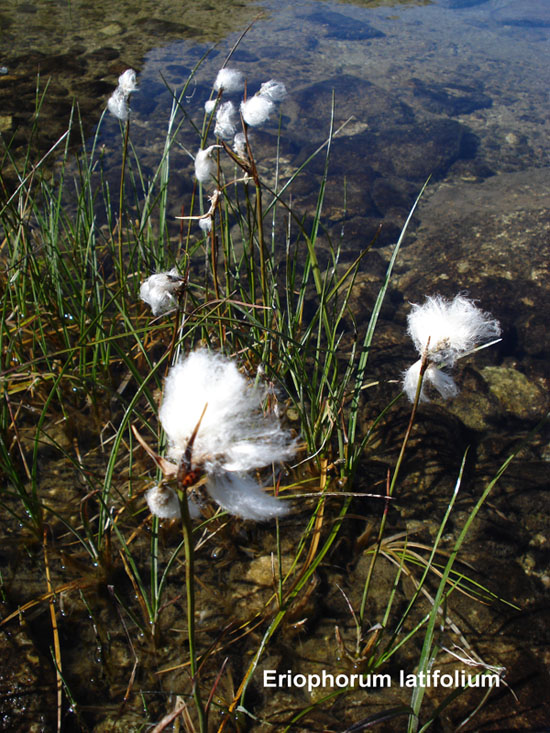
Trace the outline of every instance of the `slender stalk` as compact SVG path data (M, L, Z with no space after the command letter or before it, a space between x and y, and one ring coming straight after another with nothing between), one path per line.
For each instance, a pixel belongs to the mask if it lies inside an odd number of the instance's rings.
M372 557L364 587L360 611L360 619L363 621L370 586L374 569L380 550L385 530L387 520L389 504L388 503L393 494L415 419L422 388L423 377L428 365L428 354L429 338L422 358L416 393L407 428L393 474L387 490L386 503L379 530L374 552Z
M118 256L119 278L122 292L124 292L124 287L125 279L123 275L124 270L123 265L122 234L122 222L124 202L124 185L129 137L130 119L125 122L124 136L122 152L121 174L120 178L119 197L118 241Z
M185 573L189 654L191 675L193 687L193 696L198 719L200 733L207 733L207 713L201 698L198 676L198 667L195 640L195 605L194 582L194 555L193 532L186 491L181 491L180 496L180 502L185 558ZM178 473L178 486L183 478L185 469L183 461L181 461Z
M262 195L261 186L259 180L256 180L256 214L258 233L258 239L260 255L260 274L262 297L262 304L266 306L269 304L268 300L266 270L265 247L263 222ZM270 317L267 310L265 313L266 318Z
M53 590L51 581L50 568L47 549L47 528L44 528L43 537L44 563L47 587L49 598L50 619L51 623L53 640L53 650L56 666L57 711L57 730L60 731L62 724L63 683L61 675L62 669L61 651L59 633L56 616Z

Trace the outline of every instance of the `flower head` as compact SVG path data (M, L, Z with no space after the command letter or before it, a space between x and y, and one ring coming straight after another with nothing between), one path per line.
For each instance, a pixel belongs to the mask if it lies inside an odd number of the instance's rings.
M212 217L210 216L205 216L207 217L200 218L198 222L200 229L206 234L210 233L212 229Z
M176 492L171 488L167 486L155 486L147 492L145 496L150 512L162 519L172 519L179 518L181 514L179 502Z
M240 92L244 87L244 78L242 73L237 70L229 68L221 68L218 73L214 85L214 90L218 91L222 90L228 93Z
M214 131L214 134L220 138L228 140L234 137L236 133L238 120L237 111L233 102L228 101L221 104L218 109L216 115L216 123Z
M266 492L256 480L248 474L226 472L210 473L207 484L207 490L211 498L224 509L231 514L255 521L264 521L280 516L284 516L288 511L288 504L278 500Z
M123 74L119 76L118 85L108 101L108 109L114 116L123 121L128 119L130 110L129 105L129 100L130 94L138 89L136 81L136 72L132 69L127 69Z
M122 121L128 120L130 108L129 110L128 98L117 88L108 101L108 108L111 114Z
M140 298L150 306L154 315L157 316L167 312L177 305L177 299L182 290L184 284L184 280L179 274L176 268L167 272L152 275L141 284L140 291Z
M408 331L420 356L427 358L427 365L424 375L424 382L434 387L445 400L458 394L458 389L452 377L441 369L442 365L451 369L461 357L465 356L477 345L499 336L501 332L500 324L489 314L481 310L468 298L458 295L450 301L441 296L427 297L423 305L413 304L413 308L408 317ZM421 370L422 358L406 370L404 375L403 388L410 400L414 401ZM421 401L427 400L423 384L420 396Z
M206 184L211 182L216 173L216 165L211 156L213 151L221 146L217 145L212 145L204 149L202 149L197 152L195 159L195 175L198 181L203 184Z
M268 98L273 102L281 102L286 98L287 94L286 87L283 82L272 79L263 83L262 82L258 95Z
M274 415L261 412L266 391L253 385L239 372L235 362L220 354L200 348L171 368L166 379L164 397L158 416L169 440L169 456L179 463L187 450L192 436L197 429L192 448L192 464L207 474L206 488L211 497L230 512L250 519L267 519L284 513L288 507L264 492L250 473L255 470L290 458L296 453L296 444L282 428Z
M254 96L250 97L245 101L241 102L241 113L244 120L248 125L254 127L265 123L275 109L276 103L281 102L287 95L287 91L284 83L272 79L261 84L259 91Z
M453 378L444 371L433 364L428 364L424 374L419 401L424 402L429 401L426 395L425 388L427 384L434 388L444 400L454 397L458 392L458 388ZM420 374L422 360L419 360L405 371L403 378L403 389L412 403L415 399Z
M266 122L273 111L275 107L274 103L266 96L255 95L240 103L240 107L242 116L245 122L252 127L259 126Z
M119 76L118 81L118 87L121 91L121 92L127 96L133 92L138 90L136 75L136 72L132 69L128 69Z
M246 138L244 133L240 132L235 135L233 142L233 150L239 157L244 158L246 155Z
M449 301L441 296L428 297L423 305L413 304L413 308L408 317L408 331L419 354L422 355L427 347L429 361L442 363L452 368L458 359L473 349L475 345L499 336L501 332L500 324L489 314L481 310L471 300L459 295Z

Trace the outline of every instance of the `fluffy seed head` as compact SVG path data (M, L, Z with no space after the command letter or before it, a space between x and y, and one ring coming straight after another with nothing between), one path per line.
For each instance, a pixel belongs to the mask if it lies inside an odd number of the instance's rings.
M287 97L287 91L284 83L273 79L263 83L262 84L258 93L261 96L267 97L269 99L273 102L281 102Z
M424 374L419 400L421 402L425 402L429 401L426 395L426 385L433 387L440 395L444 399L448 399L455 396L458 392L458 387L451 376L433 364L429 364ZM419 360L406 370L403 376L403 389L411 402L415 400L422 360Z
M202 231L206 234L211 232L212 228L212 217L211 218L210 216L199 219L199 226Z
M419 354L422 355L428 345L428 357L430 361L444 364L450 367L454 366L456 360L473 349L476 345L499 336L501 332L500 324L488 314L480 309L468 298L458 295L450 301L441 296L428 297L423 305L414 304L411 312L408 317L408 331Z
M274 103L266 96L255 95L240 103L240 107L242 116L245 122L252 127L259 126L266 122L275 107Z
M234 361L220 354L200 348L171 368L166 379L163 402L158 415L169 440L171 457L179 461L187 446L188 442L206 407L193 447L193 465L203 466L207 470L248 471L281 461L293 455L296 449L273 415L263 415L262 405L266 392L252 384L240 373Z
M249 475L240 473L233 473L225 471L210 474L207 481L207 490L211 498L229 513L243 518L258 521L264 521L287 514L289 510L288 502L283 502L266 493L253 477Z
M122 121L126 121L129 116L129 111L128 97L122 93L118 86L111 96L108 101L108 109L115 117Z
M214 90L218 91L222 90L228 93L233 93L241 91L244 87L244 78L242 72L229 68L221 68L218 73L214 85Z
M138 90L137 82L136 77L136 72L132 69L127 69L123 74L119 76L118 82L118 86L122 93L127 96L133 92Z
M216 165L211 156L213 150L219 147L218 145L212 145L205 149L198 151L195 158L195 175L198 181L203 184L211 183L216 173Z
M234 137L237 129L238 118L236 109L232 101L228 101L221 104L218 109L216 115L216 123L214 133L217 137L228 140Z
M216 99L206 100L204 107L207 114L211 114L216 106L217 101Z
M296 444L282 428L274 414L263 414L262 406L266 393L243 376L233 361L220 354L200 348L171 368L166 379L163 401L159 413L159 418L168 438L170 457L179 462L186 450L195 428L199 426L192 449L192 466L202 468L207 475L206 487L212 498L233 514L252 519L266 519L283 513L287 507L265 493L249 473L268 465L286 460L296 453Z
M233 150L239 157L244 158L246 155L246 138L244 133L240 132L235 135L233 142Z
M145 496L149 509L153 515L157 516L162 519L172 519L179 518L181 514L178 497L173 489L167 486L155 486L147 492Z
M113 115L122 121L128 120L130 110L128 101L130 94L138 89L136 81L136 72L132 69L127 69L123 74L119 76L118 85L108 101L108 109Z
M148 278L141 284L140 291L140 298L150 306L154 315L157 316L167 312L177 305L177 298L183 288L184 280L179 274L177 270L174 268L167 272L154 274Z

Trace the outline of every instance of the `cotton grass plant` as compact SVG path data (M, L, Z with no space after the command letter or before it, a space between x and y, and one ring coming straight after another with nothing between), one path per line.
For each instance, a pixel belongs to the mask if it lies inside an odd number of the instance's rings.
M48 604L56 683L56 727L71 710L78 720L85 719L58 629L60 593L72 594L87 618L101 615L94 588L103 589L135 654L118 717L147 726L171 711L188 730L230 729L232 718L263 719L262 708L249 709L249 691L265 658L284 636L299 629L318 574L343 561L339 544L352 524L354 500L363 506L368 494L357 480L359 465L381 422L390 419L402 395L399 389L365 429L360 423L361 410L377 389L366 379L381 309L412 211L394 248L364 330L346 338L355 319L350 307L355 282L370 242L349 266L341 263L341 245L323 231L324 192L329 175L334 123L327 121L327 141L313 154L326 160L310 225L290 206L288 194L309 160L286 180L267 186L257 171L253 126L273 122L288 91L283 82L268 80L255 95L244 97L240 71L223 67L214 82L211 103L190 134L186 128L185 91L172 94L165 144L156 169L146 177L132 139L126 103L136 87L135 77L127 76L114 93L122 110L120 186L113 197L99 144L105 114L88 145L76 109L67 134L53 151L34 164L31 154L17 171L19 184L2 206L2 387L0 455L4 481L2 504L42 551L33 558L37 568L48 567L48 582L26 596L15 592L5 625L27 610ZM379 670L420 639L419 668L428 668L437 652L434 634L436 619L448 620L451 595L460 589L486 598L484 588L470 584L453 568L467 529L495 483L488 484L443 565L439 562L442 539L460 484L458 480L434 544L421 547L386 533L387 509L396 494L408 439L428 368L453 364L466 351L499 333L497 323L486 316L454 356L439 344L437 328L422 336L415 308L409 330L424 361L404 385L415 404L393 476L371 502L381 521L371 540L357 543L357 559L364 555L370 563L359 605L350 604L356 642L347 655L363 670ZM201 626L215 604L206 592L218 542L237 557L248 542L268 549L273 561L273 585L260 591L261 603L237 620L228 609L217 625ZM194 186L179 221L168 215L171 164L183 151ZM395 567L395 581L380 618L368 620L368 602L380 563L388 561ZM136 672L144 667L137 646L151 657L157 686L171 674L160 703L142 704L147 696ZM47 490L44 475L60 459L69 477L61 503ZM284 713L284 726L297 726L320 706L336 704L335 694L325 699ZM421 727L422 695L417 689L405 710L411 731ZM396 609L400 578L414 578L415 590L404 612ZM71 152L75 138L83 144L75 159ZM441 300L431 299L432 311L447 307ZM6 598L16 582L4 580ZM69 557L80 570L71 576Z

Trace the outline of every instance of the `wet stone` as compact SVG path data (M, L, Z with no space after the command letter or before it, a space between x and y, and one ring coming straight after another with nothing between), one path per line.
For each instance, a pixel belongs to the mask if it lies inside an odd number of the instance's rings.
M547 0L524 0L520 3L513 0L496 10L493 15L499 22L505 25L514 25L524 27L546 27L550 26L550 12Z
M107 37L120 35L123 31L122 26L117 23L111 23L99 29L99 33Z
M379 212L384 213L390 210L401 209L408 214L412 205L418 194L418 186L400 178L389 176L387 177L379 177L374 181L370 191L374 204Z
M16 86L20 82L20 78L14 74L9 74L5 75L0 75L0 90L10 87Z
M61 54L42 59L38 67L41 74L54 74L59 73L63 75L70 74L77 76L86 70L86 63L84 59L70 51L69 53Z
M503 409L508 413L520 419L532 419L543 415L547 407L548 400L545 394L539 386L530 380L519 370L509 367L487 366L482 369L481 373L488 386L491 393L498 401Z
M105 95L108 95L112 90L112 85L105 81L97 79L96 80L92 80L75 83L74 88L77 93L83 97L85 101L89 100L91 98L96 100Z
M384 37L384 33L369 24L343 14L325 9L304 16L304 20L326 28L326 37L339 40L365 40Z
M412 81L414 88L414 96L420 99L424 108L436 114L445 114L451 116L455 116L463 114L469 114L479 109L492 107L492 99L478 89L458 84L443 84L427 83L415 77Z
M157 18L143 18L136 22L135 27L146 27L147 33L153 36L162 36L166 34L188 36L192 35L192 29L183 24L167 21Z
M456 160L471 155L468 147L464 146L468 129L457 121L449 119L425 119L414 122L413 110L397 102L394 109L392 96L377 91L374 95L378 100L359 114L368 123L368 128L363 132L352 136L336 137L333 142L331 154L331 169L335 175L344 174L350 179L362 174L366 167L385 177L390 176L423 183L429 175L442 177ZM311 114L317 111L320 118L312 117L306 129L315 130L319 125L316 119L321 119L321 108L329 102L322 95L308 107ZM338 109L338 116L354 114L354 100L349 98ZM314 172L321 172L325 159L318 155L309 168ZM360 82L357 89L350 89L350 97L360 92L364 82ZM299 157L305 159L312 151L308 148ZM307 115L307 102L303 99L303 113Z
M309 140L326 139L327 125L332 103L333 91L337 89L335 101L335 114L336 124L343 122L352 116L368 127L370 133L405 125L414 126L415 117L412 109L398 98L372 83L349 74L343 75L310 85L293 95L287 105L290 110L296 105L300 108L296 115L299 124L295 134ZM348 137L352 128L345 128Z
M502 418L503 412L495 396L491 394L486 383L477 370L468 365L459 371L455 377L460 389L459 395L446 405L450 413L459 418L465 427L480 433L488 429Z
M257 63L262 56L261 55L260 49L258 49L258 53L248 50L237 48L235 52L232 57L234 62L243 63Z
M49 694L51 700L55 699L55 682L51 668L36 651L30 637L17 621L0 635L0 654L2 661L0 676L0 718L2 730L13 730L38 731L52 729L55 725L55 706L44 705L45 696Z
M443 0L442 4L447 7L454 9L467 8L472 7L486 3L489 0Z
M119 57L119 53L117 49L109 46L106 46L90 52L84 56L89 63L101 66Z
M3 133L7 132L11 129L12 125L12 116L10 115L4 115L0 116L0 132L4 132Z
M266 586L273 587L277 581L279 574L278 561L276 555L267 555L256 558L251 561L246 574L245 579L254 583L260 586ZM292 558L285 555L282 559L282 565L283 575L289 572L292 565Z

